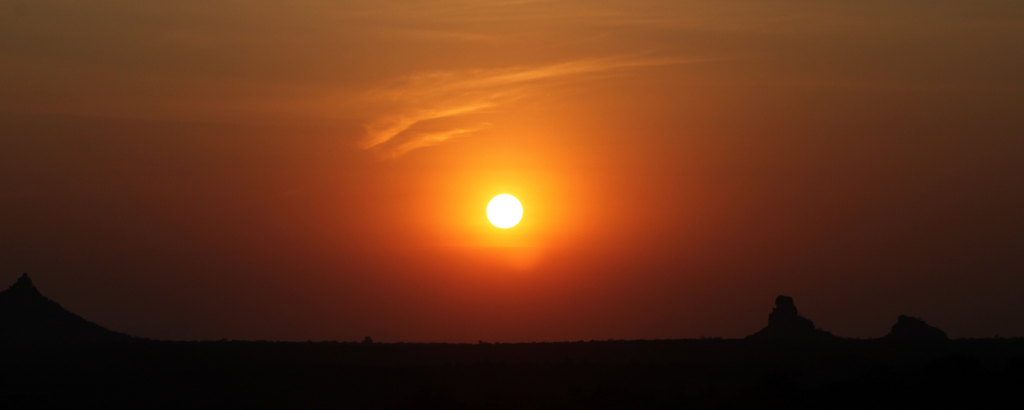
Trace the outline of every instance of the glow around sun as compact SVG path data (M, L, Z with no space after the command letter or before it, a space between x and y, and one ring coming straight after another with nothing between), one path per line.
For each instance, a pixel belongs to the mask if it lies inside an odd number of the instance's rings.
M506 229L513 227L519 223L523 215L523 207L519 200L513 196L508 194L501 194L494 197L489 203L486 209L486 214L489 221L495 226L499 228Z

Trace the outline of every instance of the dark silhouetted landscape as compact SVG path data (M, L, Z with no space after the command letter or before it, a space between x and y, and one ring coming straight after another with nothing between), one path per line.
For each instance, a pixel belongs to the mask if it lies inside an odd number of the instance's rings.
M1024 378L1024 0L0 0L0 288L0 409L57 409L727 409L1018 408Z
M799 315L792 297L779 296L765 328L744 339L616 340L545 343L374 343L370 336L359 342L200 341L174 342L135 338L104 329L69 312L40 294L28 277L24 276L0 295L2 338L0 403L5 408L250 408L501 409L684 408L921 408L939 406L985 407L1020 402L1019 388L1024 379L1024 339L948 339L945 333L916 318L900 315L890 334L878 339L843 339L815 327L812 321Z

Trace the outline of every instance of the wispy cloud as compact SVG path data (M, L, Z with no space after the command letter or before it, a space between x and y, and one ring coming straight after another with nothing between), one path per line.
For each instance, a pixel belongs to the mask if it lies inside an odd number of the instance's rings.
M632 68L692 62L696 60L673 59L629 58L610 58L574 61L544 66L520 67L501 69L436 72L410 76L372 90L365 94L365 102L374 108L365 121L366 136L362 146L390 157L396 157L415 149L435 145L488 128L492 124L473 120L474 115L498 109L504 105L532 94L542 86L554 81L578 80L590 76L613 73ZM466 121L447 121L445 125L425 126L429 122L460 118Z

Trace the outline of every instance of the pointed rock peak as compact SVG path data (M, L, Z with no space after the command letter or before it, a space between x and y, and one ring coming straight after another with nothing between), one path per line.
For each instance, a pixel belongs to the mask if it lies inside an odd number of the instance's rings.
M6 292L20 294L39 294L39 292L33 284L27 273L23 273L23 274L14 284L10 286Z
M768 316L768 326L756 333L752 334L747 338L764 339L826 339L835 337L828 332L816 328L812 321L799 315L792 297L780 295L775 300L776 306Z
M773 325L788 329L800 329L812 331L815 329L812 321L799 316L796 306L792 297L780 295L776 298L775 302L776 306L769 315L769 326Z
M70 342L131 340L130 336L110 331L97 324L88 321L68 311L55 302L42 295L33 284L28 275L24 274L6 290L0 292L0 344L7 343L42 342L53 343Z
M772 314L785 317L794 317L798 316L798 311L792 297L780 295L775 300L776 307L773 309Z

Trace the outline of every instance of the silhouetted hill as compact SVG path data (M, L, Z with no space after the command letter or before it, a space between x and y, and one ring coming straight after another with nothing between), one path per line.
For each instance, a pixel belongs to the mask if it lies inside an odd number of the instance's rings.
M836 338L831 333L816 328L812 321L799 315L793 299L788 296L779 296L775 299L776 306L769 315L768 326L747 337L753 339L831 339Z
M900 340L948 340L947 334L943 331L926 323L922 319L905 315L899 315L897 323L893 326L891 332L886 337L887 339Z
M49 343L110 341L129 340L133 337L108 330L66 310L57 303L43 296L32 283L26 273L5 291L0 292L0 342L44 342Z

